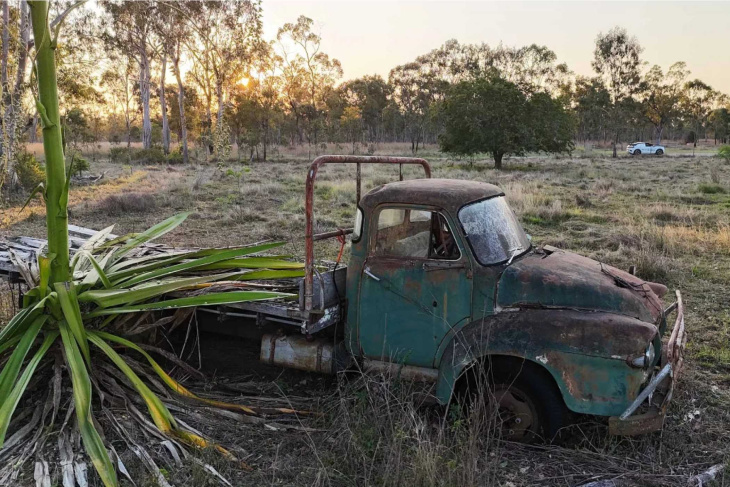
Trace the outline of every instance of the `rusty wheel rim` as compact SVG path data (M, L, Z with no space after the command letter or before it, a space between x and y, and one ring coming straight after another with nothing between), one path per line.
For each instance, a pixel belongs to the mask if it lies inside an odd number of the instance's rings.
M504 438L516 441L529 441L536 436L538 428L538 418L536 408L530 398L521 390L509 385L497 385L494 389L494 396L497 408L497 418L501 422L502 434Z

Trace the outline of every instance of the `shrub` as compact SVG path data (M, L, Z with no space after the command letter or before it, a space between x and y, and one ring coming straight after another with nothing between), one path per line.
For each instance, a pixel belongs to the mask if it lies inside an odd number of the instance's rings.
M131 149L129 150L125 147L115 147L110 149L110 158L112 163L124 163L128 162L139 164L163 164L169 161L160 147L153 147L149 149Z
M725 160L725 162L730 162L730 145L724 145L719 148L718 153L718 157L719 157Z
M110 150L110 159L112 163L124 163L128 162L129 153L127 147L112 147Z
M137 149L132 152L132 162L142 164L162 164L166 162L166 157L164 153L161 148L157 147L153 147L148 149Z
M114 194L106 197L98 203L98 209L102 212L109 216L118 216L133 213L141 213L149 211L156 207L156 201L153 195L146 193L126 193L124 194Z
M77 157L74 161L73 170L75 175L82 175L83 172L88 172L90 169L90 165L87 159L81 157Z
M25 151L21 151L16 154L14 164L14 169L21 186L27 191L31 191L41 182L45 180L45 167L37 160L33 154Z
M182 154L180 150L176 150L167 155L167 163L170 164L182 164L183 162L183 158Z
M75 152L71 151L67 155L67 159L69 166L73 163L72 170L72 176L81 176L84 171L90 171L90 166L88 160L81 156L81 153L78 151Z
M706 194L721 194L726 192L725 188L718 184L700 184L698 187L698 192Z

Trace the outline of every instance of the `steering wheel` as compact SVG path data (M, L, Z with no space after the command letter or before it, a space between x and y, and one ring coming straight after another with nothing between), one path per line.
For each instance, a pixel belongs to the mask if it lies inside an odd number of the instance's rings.
M437 257L447 257L451 255L453 248L454 241L450 233L445 228L445 222L442 215L436 214L437 215L433 222L438 228L438 232L434 232L434 252Z

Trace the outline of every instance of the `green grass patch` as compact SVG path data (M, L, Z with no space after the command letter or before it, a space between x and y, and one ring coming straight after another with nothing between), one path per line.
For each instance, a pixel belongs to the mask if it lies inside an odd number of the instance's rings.
M707 366L719 369L730 370L730 347L727 343L721 346L714 346L703 344L696 349L694 354L697 361Z
M726 189L722 186L718 184L710 183L705 183L698 186L698 192L705 194L722 194L726 193Z

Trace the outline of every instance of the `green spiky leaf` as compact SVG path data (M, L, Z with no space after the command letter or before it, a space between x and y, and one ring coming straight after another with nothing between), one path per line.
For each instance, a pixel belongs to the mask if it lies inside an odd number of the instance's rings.
M196 296L181 298L160 301L158 302L104 309L98 310L87 314L88 318L102 316L113 314L132 313L141 311L156 310L174 309L190 307L220 305L280 298L290 298L296 296L291 294L260 291L234 291L230 292L213 293Z

